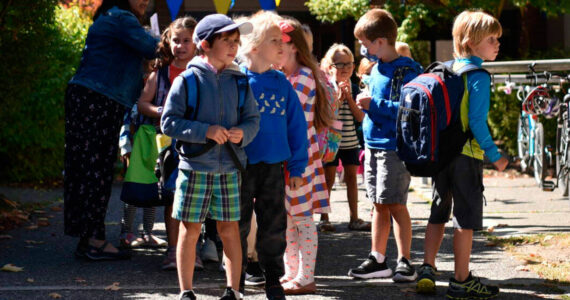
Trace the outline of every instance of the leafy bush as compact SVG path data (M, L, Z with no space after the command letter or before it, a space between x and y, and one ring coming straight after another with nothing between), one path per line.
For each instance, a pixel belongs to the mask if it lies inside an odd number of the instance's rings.
M309 10L319 21L333 23L352 16L357 21L370 7L370 0L310 0L305 3Z
M34 181L61 177L63 165L64 127L64 96L66 85L73 74L78 63L86 34L90 21L88 16L80 14L78 7L72 5L68 9L58 6L57 0L39 0L34 2L24 1L3 1L0 8L5 14L0 20L0 51L3 55L0 66L5 75L0 77L0 85L4 90L0 99L0 128L0 165L3 169L0 173L0 181L7 182Z

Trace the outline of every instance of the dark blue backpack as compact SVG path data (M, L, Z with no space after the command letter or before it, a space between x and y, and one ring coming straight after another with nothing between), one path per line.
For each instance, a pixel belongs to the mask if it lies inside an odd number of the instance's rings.
M397 118L397 154L404 163L412 176L429 177L434 176L446 166L455 157L460 154L466 141L472 137L470 130L464 131L461 124L460 109L461 103L465 90L464 74L475 71L486 71L473 64L464 65L454 71L453 60L445 62L434 62L426 69L425 73L420 75L403 87L400 96L400 105Z

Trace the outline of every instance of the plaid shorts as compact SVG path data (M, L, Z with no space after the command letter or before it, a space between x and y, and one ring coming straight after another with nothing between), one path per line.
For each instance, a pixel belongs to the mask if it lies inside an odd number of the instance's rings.
M175 219L185 222L202 223L208 217L218 221L239 221L240 217L240 196L241 176L238 172L228 173L214 173L184 170L179 170L176 186L172 216Z

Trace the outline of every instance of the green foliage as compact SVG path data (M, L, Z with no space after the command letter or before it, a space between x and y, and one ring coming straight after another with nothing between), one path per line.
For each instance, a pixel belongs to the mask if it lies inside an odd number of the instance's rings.
M3 1L0 5L0 10L3 14L0 18L0 53L4 53L0 63L0 67L6 75L0 77L0 84L3 88L0 113L0 164L2 168L0 175L0 181L13 182L31 181L61 177L63 168L64 124L64 96L66 85L73 74L78 63L89 23L88 17L80 14L76 6L65 9L58 6L57 0L40 0L32 2L24 1Z
M309 10L319 21L332 23L351 17L357 20L361 16L370 8L370 0L308 0L305 4L309 9Z

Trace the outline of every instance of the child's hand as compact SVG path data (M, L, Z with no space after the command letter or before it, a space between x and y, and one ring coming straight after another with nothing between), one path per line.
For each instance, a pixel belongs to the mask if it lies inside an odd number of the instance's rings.
M363 110L369 110L371 99L371 98L372 97L360 94L359 94L356 100L358 107Z
M206 137L214 141L219 144L224 144L228 140L229 134L228 130L221 126L217 125L213 125L209 126L206 133Z
M503 171L506 167L508 165L508 161L506 157L503 156L498 160L493 163L493 164L498 171Z
M241 128L233 127L229 129L229 141L236 144L240 143L243 137L243 131Z
M339 83L340 97L339 95L340 100L345 101L346 101L353 97L350 96L352 96L350 90L350 84L348 81L344 81Z
M303 183L303 179L300 177L296 176L294 177L290 177L289 182L290 189L294 191L295 190L299 189L302 185Z

